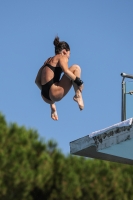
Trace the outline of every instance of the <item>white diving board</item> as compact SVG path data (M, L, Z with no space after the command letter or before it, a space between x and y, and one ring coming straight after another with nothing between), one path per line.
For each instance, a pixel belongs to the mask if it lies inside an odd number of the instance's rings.
M106 128L92 133L84 137L78 139L74 141L70 142L70 152L71 154L81 156L93 158L104 160L121 163L133 165L133 117L129 119L124 121L116 124L112 126Z

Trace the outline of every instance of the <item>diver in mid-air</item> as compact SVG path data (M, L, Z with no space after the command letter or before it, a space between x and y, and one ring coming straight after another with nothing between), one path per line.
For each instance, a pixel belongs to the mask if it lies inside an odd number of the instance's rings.
M83 82L80 78L81 74L81 69L78 65L74 64L69 69L68 65L68 61L70 56L70 49L69 45L65 42L63 41L59 41L59 37L55 37L54 42L53 41L55 48L55 56L49 58L45 61L43 66L39 69L35 82L40 89L41 91L41 95L43 99L46 103L50 104L51 110L51 118L54 120L58 120L57 110L56 109L55 102L60 100L67 94L71 87L73 85L75 92L73 99L77 102L80 109L81 110L83 110L84 106L83 97L82 99ZM60 80L60 77L62 72L64 72L64 74Z

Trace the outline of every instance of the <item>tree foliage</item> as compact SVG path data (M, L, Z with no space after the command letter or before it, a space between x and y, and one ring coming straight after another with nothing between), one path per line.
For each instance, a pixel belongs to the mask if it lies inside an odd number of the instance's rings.
M132 188L133 182L133 167L128 165L113 163L110 162L92 159L86 159L82 157L72 156L65 156L58 150L56 142L52 141L44 142L46 141L40 139L37 131L23 127L19 127L16 123L8 124L2 114L0 114L0 200L75 200L92 200L96 199L101 200L133 200L133 192Z

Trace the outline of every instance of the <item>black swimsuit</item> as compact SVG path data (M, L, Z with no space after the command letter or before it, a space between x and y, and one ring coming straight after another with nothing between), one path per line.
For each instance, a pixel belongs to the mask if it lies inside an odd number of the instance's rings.
M51 87L53 83L58 82L59 82L62 71L63 70L59 67L54 67L49 64L46 64L44 67L46 66L50 68L54 73L54 75L53 79L50 80L50 81L43 85L42 86L41 94L46 98L49 100L51 100L49 96L49 92L50 88Z

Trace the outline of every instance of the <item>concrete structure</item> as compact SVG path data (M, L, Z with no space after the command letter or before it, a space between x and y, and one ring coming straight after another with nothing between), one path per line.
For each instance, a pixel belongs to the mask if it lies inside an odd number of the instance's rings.
M78 139L74 141L70 142L70 153L74 155L77 155L87 157L100 159L115 162L123 163L133 165L133 117L129 119L109 127L92 133L84 137Z

